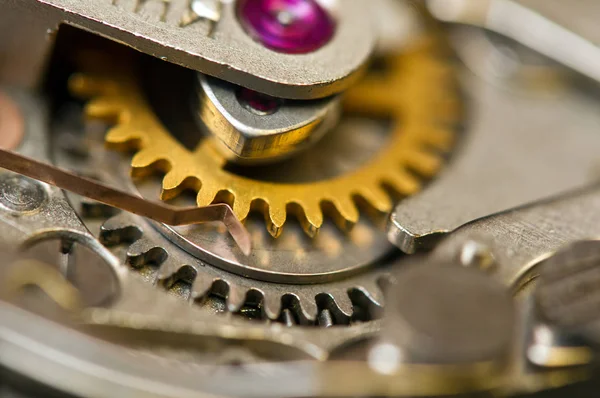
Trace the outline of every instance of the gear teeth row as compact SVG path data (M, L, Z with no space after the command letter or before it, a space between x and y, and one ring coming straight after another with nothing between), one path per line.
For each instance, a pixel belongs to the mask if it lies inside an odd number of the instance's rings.
M193 152L183 147L166 129L151 109L132 71L114 71L109 79L83 75L74 76L69 84L73 93L90 100L85 109L89 118L113 121L116 125L107 133L106 142L111 148L136 151L131 164L133 176L144 176L157 171L164 172L162 200L172 199L186 189L197 190L197 205L204 206L217 202L225 202L231 205L237 217L243 221L253 209L264 213L267 228L272 236L279 237L289 214L296 216L308 236L314 237L322 226L326 214L343 230L349 230L359 219L359 203L383 213L392 210L392 196L404 197L419 192L423 179L433 177L443 165L445 153L451 149L454 141L453 124L457 122L459 113L454 87L454 75L437 53L437 45L434 40L426 40L417 50L389 58L390 76L370 76L345 94L345 106L347 110L372 116L391 119L394 123L388 144L375 158L358 169L332 179L302 184L283 184L252 180L237 175L225 169L226 159L216 150L214 139L204 139Z
M357 321L367 321L378 318L384 304L380 281L386 278L385 274L379 275L376 280L361 283L348 290L342 290L333 284L326 285L333 287L327 293L323 292L309 295L302 293L302 289L311 289L316 293L318 288L305 285L297 287L282 285L273 285L273 293L257 287L249 287L234 283L224 277L209 274L204 267L196 267L182 262L173 257L163 248L158 246L145 237L140 227L132 226L128 214L120 213L105 222L101 228L101 242L108 246L128 244L125 263L139 271L147 281L171 292L176 285L176 294L186 300L196 303L201 303L206 300L217 298L225 303L224 312L242 315L250 310L260 315L253 317L266 321L270 321L293 325L311 325L322 326L345 325ZM292 292L295 288L300 289L299 293ZM243 278L247 283L252 284L251 280Z

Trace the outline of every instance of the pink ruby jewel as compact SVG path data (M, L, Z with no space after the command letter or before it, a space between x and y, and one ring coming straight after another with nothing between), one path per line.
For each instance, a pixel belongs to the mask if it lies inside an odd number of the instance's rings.
M335 22L326 10L315 0L238 0L238 17L248 34L267 47L276 51L291 54L298 54L311 52L320 48L328 42L334 34Z
M260 115L267 115L276 112L279 108L283 100L281 100L246 88L240 87L237 92L237 97L239 102L253 112Z

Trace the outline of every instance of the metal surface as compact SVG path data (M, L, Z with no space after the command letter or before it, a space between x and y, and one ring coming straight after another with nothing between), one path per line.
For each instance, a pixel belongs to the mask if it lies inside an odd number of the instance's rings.
M19 212L25 212L37 210L48 197L44 189L37 181L26 178L22 176L4 174L0 176L0 204L7 209Z
M425 264L420 263L404 267L395 276L396 282L388 300L380 344L391 344L400 351L398 367L403 363L468 364L484 363L493 364L499 367L505 366L509 359L516 330L514 304L507 288L479 270L466 268L453 263L429 263L424 259Z
M279 236L290 212L296 215L308 236L315 236L323 222L323 209L341 229L349 229L360 217L355 201L356 197L378 211L387 213L393 206L386 188L402 196L413 194L421 188L421 178L434 176L443 164L443 153L449 150L453 143L452 123L458 119L453 73L438 55L439 44L433 37L422 38L412 51L387 58L390 70L387 75L367 78L346 93L346 110L393 120L393 126L386 147L372 159L357 169L328 179L303 183L282 183L256 180L238 175L226 168L226 161L217 151L214 140L204 139L193 152L185 148L168 132L151 110L133 76L123 72L109 79L90 76L80 76L72 80L73 92L92 98L86 109L87 116L94 119L117 120L117 125L108 132L106 139L109 145L118 149L136 149L137 153L132 160L133 173L144 176L158 168L167 173L164 177L162 199L171 199L186 189L198 190L197 203L201 207L217 201L231 204L237 217L244 221L252 208L264 214L268 231L275 237ZM136 114L137 118L128 118L127 114Z
M596 132L600 127L600 116L597 111L598 101L597 95L566 87L553 96L525 96L505 90L499 90L491 84L475 79L464 82L466 90L471 99L470 120L466 127L466 136L450 163L440 176L421 193L401 201L391 215L389 238L404 251L410 253L422 248L432 248L444 235L469 222L488 215L549 197L597 181L597 154L595 149L600 143L600 137Z
M251 248L250 237L242 224L237 219L228 205L218 204L202 207L190 207L181 209L157 202L151 202L103 184L85 177L76 175L48 164L8 151L0 149L0 167L79 194L102 203L171 225L184 225L220 221L225 225L234 240L244 254L249 255ZM42 189L22 184L20 193L11 193L3 189L1 196L8 201L12 197L22 196L28 191L29 196L44 195ZM27 203L16 203L13 199L8 205L29 207Z
M239 97L240 87L199 74L199 117L213 134L221 141L224 147L223 155L233 162L247 164L271 162L285 158L316 143L338 120L340 111L339 98L333 97L321 100L301 101L270 99L281 102L272 113L264 114L252 108L252 104L245 104Z
M37 84L42 70L45 66L46 57L50 49L47 34L47 26L44 26L43 16L36 13L23 13L3 2L2 7L2 18L0 18L0 35L3 39L0 43L0 84L5 85L33 88Z
M470 383L450 373L443 380L426 366L407 366L392 377L373 372L361 362L339 362L325 363L306 361L288 364L277 363L257 364L242 366L221 366L216 372L214 364L177 364L183 366L165 366L160 361L143 359L133 353L124 352L122 347L107 343L57 324L28 314L0 303L1 314L6 323L0 327L0 338L3 343L2 357L6 366L33 379L72 394L87 396L143 396L160 398L246 396L275 397L322 396L350 396L357 393L366 396L402 396L407 397L444 395L449 389L457 393L487 390L498 386L497 380L484 380L480 383ZM60 361L56 360L55 352L61 352Z
M583 189L573 191L562 195L486 217L466 225L456 230L435 249L434 253L446 258L458 258L465 244L471 242L479 242L488 247L495 263L489 270L492 275L515 290L521 289L539 274L537 267L542 260L546 259L568 243L600 236L600 220L596 211L600 203L600 190L597 184Z
M337 23L336 34L328 44L317 51L299 56L274 52L257 43L245 33L236 18L235 2L223 2L219 21L215 22L196 14L193 8L194 3L188 0L158 1L103 0L99 1L63 0L9 0L6 6L21 13L38 13L44 16L47 29L53 29L61 23L66 23L117 41L145 53L260 92L283 98L310 99L324 97L344 90L356 81L373 49L376 39L370 16L370 11L361 0L345 0L343 7L329 1Z
M568 2L557 0L552 1L544 0L455 0L451 1L441 0L431 0L427 3L433 15L444 21L470 24L486 28L511 38L539 52L596 81L600 81L600 73L598 67L600 63L600 31L595 17L600 11L599 2L592 0L580 0Z

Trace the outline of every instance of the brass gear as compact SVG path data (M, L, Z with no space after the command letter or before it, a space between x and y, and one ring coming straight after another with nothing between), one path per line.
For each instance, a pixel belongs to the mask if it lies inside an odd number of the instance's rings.
M345 94L345 107L348 111L392 119L393 127L387 146L373 159L354 171L321 181L302 183L280 183L255 180L237 175L225 168L226 160L219 152L214 139L204 139L194 151L187 150L163 126L147 101L134 73L123 72L106 78L101 75L75 75L69 84L75 94L92 99L86 106L86 117L113 121L116 125L107 133L106 142L112 148L138 151L131 161L132 175L139 176L153 172L157 168L165 173L161 199L167 200L190 188L197 191L197 205L202 206L215 202L231 203L237 217L244 221L251 209L263 212L270 235L276 237L280 234L289 212L294 213L309 236L314 236L322 225L324 211L343 229L348 229L358 220L359 214L355 201L359 200L382 212L389 212L393 206L387 189L403 196L414 194L420 189L422 177L429 178L438 172L443 162L443 153L451 149L454 140L452 123L457 119L457 101L452 71L440 57L437 39L426 37L405 53L385 58L390 71L381 75L371 74Z

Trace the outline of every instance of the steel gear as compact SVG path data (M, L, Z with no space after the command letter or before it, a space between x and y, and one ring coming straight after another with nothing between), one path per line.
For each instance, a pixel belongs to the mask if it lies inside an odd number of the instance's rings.
M369 162L356 170L330 179L298 184L266 182L243 177L225 169L226 160L219 152L213 139L204 139L194 151L187 150L168 132L153 112L133 74L125 73L107 78L95 75L79 75L71 80L71 89L78 95L92 99L86 107L86 115L93 119L113 120L117 125L107 133L106 142L113 148L138 150L131 163L133 175L144 175L158 168L165 173L161 198L167 200L190 188L197 191L197 205L202 206L215 202L226 202L232 205L238 218L244 221L251 209L260 211L264 214L269 234L278 237L286 220L288 211L295 214L308 236L315 236L323 222L323 212L327 213L341 229L346 230L355 224L360 215L355 202L366 203L378 211L387 212L393 208L389 190L401 196L412 195L420 189L422 177L431 178L441 167L444 153L452 147L453 131L448 124L456 121L457 116L452 73L437 52L438 42L429 37L402 55L390 56L386 60L391 72L385 75L369 77L346 94L345 107L349 110L391 119L394 124L387 147Z
M206 264L173 244L141 218L127 213L120 213L105 222L101 227L100 239L106 245L111 247L126 243L125 262L138 271L149 282L169 291L182 299L208 306L218 312L234 313L253 319L278 321L287 325L321 326L344 325L378 319L384 304L382 286L391 279L385 266L337 281L320 284L298 285L271 283L236 275Z

